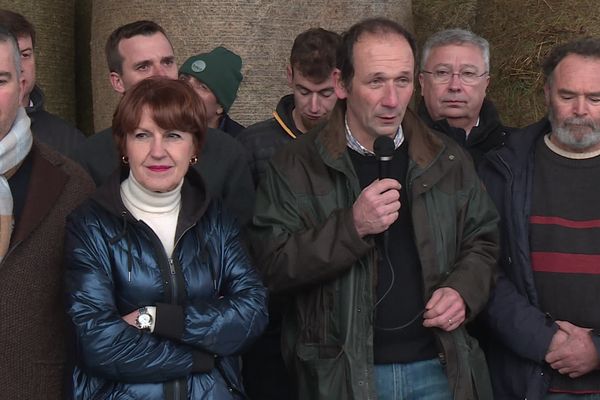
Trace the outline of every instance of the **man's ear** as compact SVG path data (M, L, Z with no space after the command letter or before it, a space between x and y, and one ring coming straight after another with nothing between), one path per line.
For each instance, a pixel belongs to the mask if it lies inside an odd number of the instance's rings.
M288 65L286 69L287 83L289 87L293 89L293 70L291 66L292 65Z
M550 93L551 89L549 83L546 82L544 85L544 93L545 103L546 107L550 107Z
M419 85L419 86L421 93L421 97L423 94L423 89L425 80L424 75L424 74L420 72L418 75Z
M109 78L111 85L116 92L123 94L125 90L122 78L121 77L118 73L114 72L110 72L109 77Z
M23 76L21 75L19 79L18 85L19 87L19 97L18 95L19 104L23 105L23 99L24 99L26 95L25 90L25 80ZM23 106L29 106L29 104L27 104Z
M342 80L341 75L341 71L337 68L335 68L333 72L334 90L336 95L338 99L346 99L348 96L349 91L345 86Z

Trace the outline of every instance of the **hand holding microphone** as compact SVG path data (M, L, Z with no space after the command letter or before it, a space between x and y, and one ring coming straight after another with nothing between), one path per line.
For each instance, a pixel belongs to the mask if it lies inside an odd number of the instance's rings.
M400 183L394 179L390 179L390 163L392 159L395 148L393 140L386 136L380 136L375 140L374 147L374 151L379 161L379 179L373 182L362 191L353 206L353 213L354 223L360 237L372 234L378 234L387 230L392 223L398 218L398 212L400 208L400 196L399 191L401 187Z

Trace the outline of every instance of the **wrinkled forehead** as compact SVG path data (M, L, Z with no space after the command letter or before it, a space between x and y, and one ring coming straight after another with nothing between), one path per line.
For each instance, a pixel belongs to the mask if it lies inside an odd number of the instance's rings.
M485 67L485 62L483 50L477 45L469 43L458 43L456 44L448 44L432 47L427 57L425 64L428 67L432 67L438 65L463 66Z
M400 71L410 73L414 72L415 59L411 46L404 36L396 33L372 33L369 32L361 34L354 45L353 52L353 63L355 72L355 76L362 74L374 74L380 71L384 71L390 73L394 73Z
M134 63L148 59L158 59L168 57L174 57L174 52L171 44L167 38L160 31L151 35L136 35L129 38L123 39L119 42L118 47L119 53L124 62Z
M600 58L577 55L578 54L569 54L559 62L552 73L552 77L549 84L556 83L559 87L578 88L584 88L588 91L597 92L600 88Z

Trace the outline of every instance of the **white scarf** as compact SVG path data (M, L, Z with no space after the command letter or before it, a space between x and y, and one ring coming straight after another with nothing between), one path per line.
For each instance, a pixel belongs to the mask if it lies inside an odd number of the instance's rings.
M23 107L19 107L16 118L9 132L0 141L0 262L8 250L13 228L13 199L9 184L8 179L15 171L17 166L25 159L31 148L33 140L30 128L30 120Z

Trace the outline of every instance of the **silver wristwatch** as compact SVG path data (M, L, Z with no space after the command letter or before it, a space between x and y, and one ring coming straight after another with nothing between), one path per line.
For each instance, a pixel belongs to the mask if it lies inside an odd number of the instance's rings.
M149 313L146 307L143 307L138 309L138 315L135 322L137 328L141 330L148 330L151 328L153 321L152 315Z

